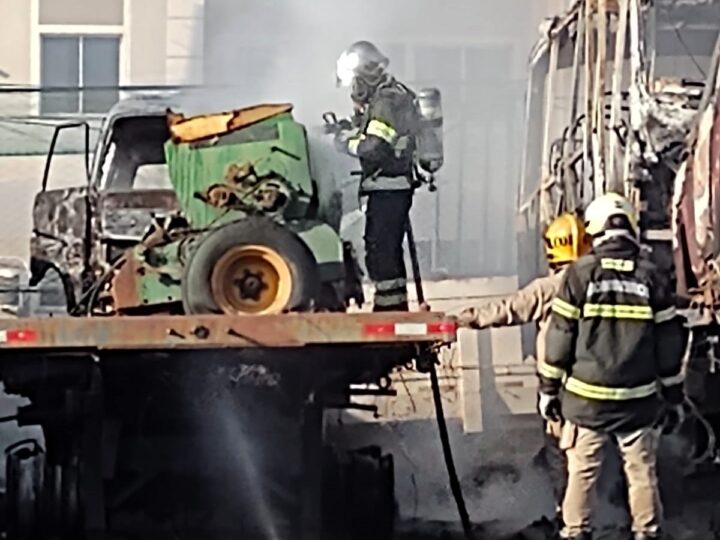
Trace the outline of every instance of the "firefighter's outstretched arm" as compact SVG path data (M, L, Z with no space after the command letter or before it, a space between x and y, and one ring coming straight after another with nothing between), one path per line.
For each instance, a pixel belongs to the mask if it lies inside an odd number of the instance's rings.
M557 293L557 278L553 276L535 279L525 287L512 294L499 298L490 300L464 310L458 317L460 325L476 329L492 327L511 326L540 321L545 315L548 307Z
M567 271L561 283L559 292L553 301L550 323L546 337L545 361L538 364L538 373L540 380L540 392L545 395L556 396L561 388L563 379L572 368L575 358L575 347L578 331L578 326L585 295L585 286L577 274L575 266L570 266Z

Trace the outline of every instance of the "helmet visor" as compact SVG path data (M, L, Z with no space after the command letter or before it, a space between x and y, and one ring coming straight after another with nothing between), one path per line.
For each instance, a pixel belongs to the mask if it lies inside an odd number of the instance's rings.
M336 83L338 87L350 87L356 75L356 71L360 63L360 56L356 53L353 52L349 53L344 53L337 59L336 78Z

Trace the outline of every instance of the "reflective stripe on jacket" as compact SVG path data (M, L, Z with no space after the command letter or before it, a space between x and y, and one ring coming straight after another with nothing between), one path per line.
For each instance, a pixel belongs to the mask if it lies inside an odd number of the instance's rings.
M404 86L394 81L380 87L369 105L358 138L348 142L348 150L354 150L360 160L363 176L361 191L366 192L382 190L394 190L411 189L413 158L415 147L415 138L418 128L419 117L415 103L415 96Z
M541 390L552 395L563 388L563 415L575 424L594 429L628 431L652 424L658 413L658 388L671 401L682 399L681 363L685 344L685 331L675 312L674 296L667 276L662 275L632 241L617 237L594 247L593 253L580 259L568 269L552 308L552 314L547 335L546 362L548 367L541 375Z

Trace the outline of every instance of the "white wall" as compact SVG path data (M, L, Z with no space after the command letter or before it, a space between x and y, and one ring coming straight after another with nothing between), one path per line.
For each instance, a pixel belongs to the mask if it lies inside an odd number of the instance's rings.
M0 156L0 232L0 255L21 257L24 261L29 261L29 243L32 226L32 207L36 193L40 190L45 162L45 156ZM82 156L59 155L53 158L49 181L49 188L57 188L84 185L84 164Z

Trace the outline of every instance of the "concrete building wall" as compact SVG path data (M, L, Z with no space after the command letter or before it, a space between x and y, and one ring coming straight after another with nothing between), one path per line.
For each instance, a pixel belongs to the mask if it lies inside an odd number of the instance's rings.
M120 82L126 85L198 84L202 81L202 27L204 0L1 0L0 5L0 18L2 29L0 33L0 84L40 85L40 57L39 36L43 33L58 34L121 35Z
M0 84L27 84L30 79L30 37L31 25L29 13L29 0L1 0L0 5L0 19L2 26L0 33Z
M40 189L45 163L45 156L0 156L0 232L0 255L20 258L24 261L29 261L29 244L32 227L32 209L35 196ZM83 185L83 178L85 177L83 156L65 155L54 156L48 185L50 189Z
M39 24L52 25L122 25L124 17L123 0L92 0L92 3L76 0L40 0L38 7L38 14Z
M144 0L124 0L130 3L129 10L129 20L130 35L125 38L129 40L129 83L135 85L152 85L164 83L166 76L166 64L167 6L165 1L159 0L150 1Z
M186 84L197 85L203 83L203 70L204 16L205 0L167 0L166 47L166 83L171 84Z

